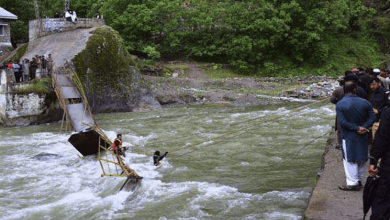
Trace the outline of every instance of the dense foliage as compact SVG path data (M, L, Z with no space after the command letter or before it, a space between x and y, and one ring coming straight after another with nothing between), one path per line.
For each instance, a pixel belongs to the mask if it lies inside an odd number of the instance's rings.
M90 87L97 93L104 92L100 90L105 85L109 85L114 90L120 90L121 81L128 73L128 68L130 65L134 65L129 53L123 48L123 40L116 31L114 31L110 28L98 28L90 38L85 49L73 59L76 69L76 71L79 75L83 83L88 82Z
M277 73L286 68L301 68L305 66L309 68L325 68L336 52L334 47L343 47L341 38L346 37L348 42L352 39L356 39L359 47L363 41L365 48L370 47L369 51L362 49L363 54L356 54L356 62L347 65L380 65L381 57L370 63L362 57L375 54L378 49L375 42L378 38L383 52L387 52L384 48L388 47L390 40L387 33L389 19L385 16L379 15L379 11L385 10L390 4L387 0L366 1L360 0L254 0L237 1L229 0L77 0L71 0L71 8L77 11L79 17L93 17L99 14L104 16L106 23L118 31L125 41L126 49L133 53L155 59L181 59L189 58L198 60L227 63L235 68L245 72L259 71L263 73ZM13 23L13 41L24 41L26 37L26 20L35 18L31 0L0 0L0 5L19 16L20 21ZM63 12L64 0L39 0L41 11L41 16L53 16L55 12ZM326 68L338 71L337 64Z

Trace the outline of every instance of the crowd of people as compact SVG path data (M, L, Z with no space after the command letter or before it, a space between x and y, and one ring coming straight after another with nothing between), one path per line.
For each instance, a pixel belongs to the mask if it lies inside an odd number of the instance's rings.
M368 174L373 177L379 175L380 177L372 206L372 211L371 220L378 219L390 219L390 135L386 132L390 131L390 109L389 98L390 72L378 69L371 69L353 68L345 73L344 79L340 83L341 87L333 91L330 101L336 105L336 117L337 143L336 148L342 151L343 159L343 163L346 179L346 183L339 186L339 190L350 191L358 191L363 187L362 180L366 173L366 163L370 157L370 164L368 170Z
M31 61L27 58L22 60L11 61L3 66L7 66L7 72L10 78L11 82L19 83L20 82L26 82L35 79L38 73L40 78L41 77L51 76L50 75L53 69L53 59L49 53L48 57L43 56L45 55L40 56L36 55Z

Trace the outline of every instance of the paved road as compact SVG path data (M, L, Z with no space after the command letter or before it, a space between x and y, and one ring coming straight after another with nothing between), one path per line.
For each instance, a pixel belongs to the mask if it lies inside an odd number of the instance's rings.
M29 47L27 52L23 55L22 59L26 58L30 60L30 62L35 55L43 55L48 56L48 54L52 54L53 61L56 67L61 67L66 63L64 62L70 61L85 48L90 36L92 35L92 32L97 28L90 28L88 29L79 29L51 35L39 38L29 43Z
M341 151L334 148L334 138L332 135L331 144L327 148L328 151L325 156L325 167L317 184L313 191L313 195L311 199L308 207L305 213L306 219L321 220L358 220L363 219L363 202L362 204L363 189L357 192L353 191L349 192L339 190L338 187L339 184L345 183L345 175L342 163ZM366 178L364 178L363 185L365 182ZM370 212L367 218L369 219Z

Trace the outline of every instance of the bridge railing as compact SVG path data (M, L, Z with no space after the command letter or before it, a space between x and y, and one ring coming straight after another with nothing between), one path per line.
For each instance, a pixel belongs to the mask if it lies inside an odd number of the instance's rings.
M53 34L64 32L81 28L85 28L100 27L104 25L104 20L100 19L92 18L78 18L75 23L68 21L64 18L44 18L46 19L29 20L29 40L30 42L38 38Z

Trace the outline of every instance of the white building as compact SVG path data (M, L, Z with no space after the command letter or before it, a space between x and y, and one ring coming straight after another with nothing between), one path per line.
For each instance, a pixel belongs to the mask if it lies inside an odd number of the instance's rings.
M11 20L16 20L17 18L17 16L8 11L1 7L0 8L0 50L8 49L8 48L12 47L11 40L11 33L10 26Z

